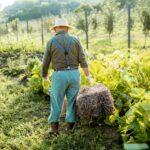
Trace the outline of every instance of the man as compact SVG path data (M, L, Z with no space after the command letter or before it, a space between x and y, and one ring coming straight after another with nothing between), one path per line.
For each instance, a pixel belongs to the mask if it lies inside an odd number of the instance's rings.
M51 87L50 94L51 100L50 102L51 106L51 110L50 115L48 119L48 123L50 124L51 129L50 133L58 134L59 123L59 119L61 111L64 98L65 95L67 99L67 109L65 121L67 122L67 130L71 130L73 127L75 123L75 100L79 90L80 84L80 74L78 69L79 63L83 70L84 72L87 77L88 80L90 80L88 67L83 50L83 49L79 40L75 37L69 34L68 32L72 27L68 25L68 24L67 20L60 18L55 20L55 26L50 29L54 30L56 34L55 35L47 44L46 50L44 54L43 60L42 73L42 77L46 80L48 80L48 69L51 61L52 65L52 68L54 71L52 75Z

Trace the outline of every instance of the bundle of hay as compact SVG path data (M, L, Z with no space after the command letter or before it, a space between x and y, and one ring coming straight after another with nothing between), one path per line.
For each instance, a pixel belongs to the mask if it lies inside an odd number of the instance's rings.
M77 97L76 102L76 113L77 117L82 118L89 119L87 118L98 117L101 115L99 114L104 114L106 116L113 114L114 110L114 101L112 96L109 90L104 85L100 84L92 87L83 87L80 91ZM61 117L65 118L66 106L66 101L65 99L63 106L62 113Z
M113 114L114 110L114 101L112 96L109 90L104 85L100 84L92 87L85 87L81 89L77 97L76 104L76 113L78 117L83 118L99 117L102 112L105 116L107 116Z

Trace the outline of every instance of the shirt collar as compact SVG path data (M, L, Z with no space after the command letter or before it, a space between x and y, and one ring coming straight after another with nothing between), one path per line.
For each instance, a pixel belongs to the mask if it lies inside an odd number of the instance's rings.
M60 31L55 34L57 35L62 34L66 34L68 33L64 31Z

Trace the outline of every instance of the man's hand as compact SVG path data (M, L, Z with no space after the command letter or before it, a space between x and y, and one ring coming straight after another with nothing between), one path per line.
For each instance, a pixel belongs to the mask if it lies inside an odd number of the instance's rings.
M82 68L84 72L84 74L88 77L90 75L89 70L88 68Z
M94 82L92 77L90 76L92 75L90 75L86 77L89 84L92 84Z
M89 72L89 69L87 68L82 68L84 72L84 73L86 76L86 78L89 84L91 85L94 81L92 77Z

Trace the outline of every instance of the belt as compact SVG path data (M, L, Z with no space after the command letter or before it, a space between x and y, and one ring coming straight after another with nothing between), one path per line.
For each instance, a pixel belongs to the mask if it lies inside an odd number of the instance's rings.
M78 67L73 67L67 66L69 67L65 68L54 69L54 71L65 71L78 69Z

